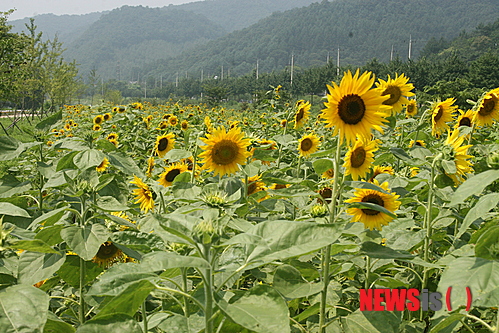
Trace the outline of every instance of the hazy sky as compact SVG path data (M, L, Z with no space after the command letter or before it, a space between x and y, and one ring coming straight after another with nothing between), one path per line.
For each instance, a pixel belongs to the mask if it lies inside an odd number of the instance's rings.
M0 11L6 11L14 8L18 9L14 13L9 16L9 20L19 19L33 16L39 14L51 13L59 15L64 14L82 14L101 11L110 10L126 5L136 6L139 5L153 7L162 7L171 4L177 5L201 0L0 0Z

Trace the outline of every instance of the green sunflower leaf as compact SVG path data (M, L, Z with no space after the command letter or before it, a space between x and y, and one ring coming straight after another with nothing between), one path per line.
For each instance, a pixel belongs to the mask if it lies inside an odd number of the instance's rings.
M499 170L488 170L483 172L468 179L462 184L456 190L451 199L450 206L454 206L458 204L462 203L470 196L479 194L489 185L498 179L499 179Z
M393 218L397 218L397 215L382 206L381 206L377 204L366 202L356 202L352 203L349 203L347 207L349 208L368 209L378 211L383 213Z
M99 333L106 332L119 333L142 332L140 325L130 316L126 314L120 313L112 313L114 314L109 314L90 320L84 324L79 327L76 332L79 333Z
M110 233L105 226L98 224L93 224L92 226L88 225L84 227L70 226L61 230L61 236L72 250L85 260L91 260L97 253L101 244L108 240Z

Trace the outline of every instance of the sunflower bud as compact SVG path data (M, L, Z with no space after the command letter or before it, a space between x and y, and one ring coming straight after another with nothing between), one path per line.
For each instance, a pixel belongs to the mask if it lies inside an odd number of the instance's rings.
M202 200L209 206L215 208L222 207L226 204L227 204L226 194L218 191L214 191L214 192L207 193L202 196Z
M310 213L314 218L323 217L326 215L327 211L327 210L326 206L317 204L311 207L313 208L310 209Z
M489 167L493 169L499 169L499 152L495 151L497 152L492 152L488 155L486 160Z
M194 228L193 232L194 234L193 236L194 240L200 243L204 244L208 244L212 243L218 239L218 236L215 228L212 221L210 220L203 220L197 224Z

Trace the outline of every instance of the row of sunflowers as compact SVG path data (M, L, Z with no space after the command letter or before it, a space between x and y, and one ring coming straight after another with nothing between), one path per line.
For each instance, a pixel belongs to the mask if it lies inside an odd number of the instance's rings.
M17 161L0 180L1 266L0 319L1 331L58 332L94 332L106 329L113 332L354 332L495 330L499 295L496 287L499 229L497 216L499 167L497 124L499 117L499 88L488 90L467 106L457 106L452 98L419 103L409 78L402 74L377 80L371 72L345 72L341 82L328 85L326 99L317 106L303 99L294 102L280 86L271 88L258 107L240 110L170 102L158 105L140 101L129 105L69 106L39 123L30 143L2 136L0 161ZM447 309L423 309L416 311L359 311L359 290L377 288L430 290L444 293L451 286L455 291ZM473 291L473 307L467 307L465 287Z

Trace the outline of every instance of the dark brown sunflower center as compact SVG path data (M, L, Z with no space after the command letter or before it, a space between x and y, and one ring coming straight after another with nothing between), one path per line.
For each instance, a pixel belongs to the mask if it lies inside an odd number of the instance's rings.
M107 243L102 244L99 249L97 255L96 253L96 257L102 260L103 259L108 259L113 258L117 255L120 250L113 244L110 242L105 242Z
M437 114L433 117L434 122L438 122L441 118L443 115L443 110L441 106L438 106L438 110Z
M109 115L104 115L103 118L105 121L109 120L110 116L109 118Z
M407 105L406 113L407 112L409 114L414 114L416 109L416 106L412 104L411 104Z
M213 162L219 165L225 165L233 163L236 159L238 155L239 150L238 145L234 142L230 140L222 140L216 143L213 147L212 152L212 158Z
M420 141L416 141L415 144L416 146L420 146L423 147L423 145Z
M178 169L173 169L167 173L165 177L165 180L169 182L173 182L173 181L176 177L176 176L180 174L180 170Z
M398 102L400 98L402 95L402 93L399 87L395 86L390 86L385 89L381 95L383 96L387 95L391 96L385 101L381 104L388 105L392 105Z
M491 114L494 110L498 101L498 98L494 96L490 96L489 98L484 99L483 103L481 107L478 112L480 116L487 116Z
M369 194L362 198L362 202L366 202L376 204L382 207L384 207L384 202L380 195L376 194ZM367 215L371 215L372 216L377 215L381 212L371 209L362 209L363 213Z
M95 117L94 123L98 125L98 124L102 123L103 119L102 117L97 117L96 119Z
M296 114L296 122L297 122L301 121L304 117L304 109L302 108L300 108L298 112Z
M309 151L313 146L313 143L311 139L310 138L306 138L302 140L300 144L300 149L305 152Z
M283 189L286 188L286 185L282 184L276 184L274 188L277 190L279 189Z
M249 184L248 185L248 190L247 188L248 194L249 195L250 195L256 192L258 187L256 183L257 182L253 182Z
M167 138L162 138L159 140L158 147L158 151L164 151L167 147L169 142Z
M471 127L471 119L467 117L463 117L460 121L459 123L459 127L462 126L463 126Z
M338 114L342 121L347 124L354 125L360 122L363 118L366 110L364 102L361 97L355 94L350 94L342 97L342 98L338 104Z
M364 164L366 157L366 152L364 148L362 147L357 147L352 153L350 158L351 162L351 166L354 168L358 168L362 166Z

